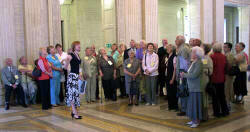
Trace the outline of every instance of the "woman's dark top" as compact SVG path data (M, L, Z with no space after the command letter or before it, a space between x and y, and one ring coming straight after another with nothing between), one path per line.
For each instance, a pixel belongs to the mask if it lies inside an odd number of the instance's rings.
M99 60L98 65L101 70L103 74L102 80L109 80L113 79L114 71L115 67L115 63L114 59L110 56L108 56L108 61L107 61L102 57L99 58Z
M166 70L167 68L167 73L166 80L171 80L173 75L174 69L174 59L176 56L176 54L174 53L170 56L169 57L167 62L166 63L166 68L167 66Z
M71 69L70 73L80 74L79 73L79 69L81 62L81 58L80 61L74 53L70 53L70 54L72 57L71 61L70 62Z

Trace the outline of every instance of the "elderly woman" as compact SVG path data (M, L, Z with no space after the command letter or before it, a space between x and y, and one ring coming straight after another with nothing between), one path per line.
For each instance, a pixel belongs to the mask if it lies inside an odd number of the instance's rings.
M202 119L202 98L201 81L203 70L202 58L204 54L203 49L197 46L196 46L192 48L191 59L193 60L191 65L187 72L187 73L182 72L180 75L182 78L187 78L187 81L189 90L189 94L187 108L187 113L186 111L187 116L192 120L186 124L189 125L190 125L191 128L195 128L198 127L199 124Z
M61 82L60 81L61 77L61 73L63 72L62 66L60 61L56 55L56 52L54 46L49 46L47 49L47 51L49 55L46 57L49 62L50 63L52 68L53 78L50 79L50 90L51 104L53 107L57 107L55 106L60 105L60 100L59 96L60 92L60 86Z
M209 44L203 44L201 47L203 48L205 55L202 59L203 67L203 71L201 83L201 87L203 98L203 105L202 109L203 111L203 116L202 120L204 121L208 120L208 105L209 107L208 97L209 97L207 92L206 91L207 84L208 84L210 80L210 76L212 75L213 71L213 62L209 55L208 55L211 50L211 45Z
M122 98L126 96L125 82L124 67L123 68L124 60L124 53L126 49L126 45L122 43L123 44L120 44L119 48L119 52L120 54L118 58L117 64L117 68L118 68L120 73L120 77L118 79L120 86L120 93L121 93L120 97Z
M247 60L243 50L244 50L245 44L241 42L241 43L236 44L235 50L236 52L235 60L236 58L236 63L239 67L240 71L241 72L237 74L235 79L234 86L234 91L237 97L236 99L237 103L244 103L243 97L248 94L247 87L246 73L247 69Z
M149 43L147 46L147 52L144 56L142 62L142 67L144 71L146 84L146 94L147 94L146 98L147 102L146 105L148 106L150 105L155 106L156 104L156 89L157 77L159 73L158 72L158 68L159 60L158 56L154 51L154 45L153 43Z
M23 88L24 92L25 99L25 103L28 105L29 104L36 104L36 97L37 91L37 87L34 81L33 82L33 78L32 73L33 69L32 65L28 65L27 60L24 56L22 57L21 57L19 61L20 62L20 66L19 64L18 69L21 74L22 78L22 82L21 84Z
M125 79L126 85L126 92L129 96L129 106L133 105L131 104L138 105L137 97L139 90L139 76L141 68L140 66L140 62L139 60L135 58L135 52L132 50L131 50L127 53L129 53L129 57L126 61L125 59L124 66ZM133 99L133 104L132 102Z
M95 102L96 98L96 82L97 66L97 62L96 58L92 55L92 49L89 47L88 46L85 50L85 56L83 60L83 78L87 81L86 96L86 100L88 103L93 102Z
M226 99L225 97L225 93L224 86L225 88L224 82L225 84L225 78L226 60L226 56L221 53L222 51L222 44L218 43L217 43L213 45L213 52L214 52L211 56L211 58L213 62L213 71L212 75L211 80L214 86L214 90L215 90L212 96L212 100L214 116L217 117L225 116L229 115L229 111L227 105Z
M116 73L116 67L114 59L110 56L108 56L105 49L103 48L101 48L99 52L99 54L102 56L99 58L98 65L99 69L99 73L102 78L102 83L104 91L105 98L107 101L110 100L116 101L117 100L116 93L115 85Z
M117 62L119 56L118 47L118 46L115 42L113 45L112 43L111 49L112 50L108 52L108 55L113 57L114 61Z
M176 73L176 48L173 44L169 44L165 47L167 48L167 52L169 57L161 61L165 61L165 63L164 63L166 66L165 74L166 80L165 78L167 90L168 105L168 109L171 110L178 110L178 99L176 95L177 95L177 88Z
M47 109L51 108L50 95L50 78L54 77L53 76L52 71L52 69L47 59L46 58L48 54L47 53L46 48L40 48L39 52L40 58L38 59L38 63L37 68L42 71L42 73L40 77L38 77L38 82L41 93L42 109L45 110L49 110Z

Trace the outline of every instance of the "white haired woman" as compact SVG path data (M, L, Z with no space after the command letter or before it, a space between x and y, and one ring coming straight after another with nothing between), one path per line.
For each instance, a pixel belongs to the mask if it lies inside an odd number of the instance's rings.
M140 61L139 60L135 58L135 52L133 50L129 50L128 55L129 53L129 57L126 61L125 59L124 66L125 79L126 85L126 92L129 96L129 104L127 105L131 106L132 104L137 105L138 105L137 97L139 90L139 76L141 69L140 65ZM132 102L133 99L133 104Z
M192 48L191 58L193 61L187 73L182 72L181 74L180 74L182 78L187 78L188 87L189 89L189 93L187 109L187 116L192 120L186 124L189 125L190 125L191 128L195 128L198 127L199 124L202 119L202 100L201 81L203 71L203 67L202 60L201 60L204 55L204 53L203 49L197 46L196 46Z
M225 93L225 71L227 62L226 60L226 56L222 54L222 44L218 43L217 43L213 45L213 52L214 52L211 56L212 61L213 59L213 73L211 79L212 82L214 87L214 91L212 95L212 100L214 116L217 117L225 116L229 115L229 111L226 100Z

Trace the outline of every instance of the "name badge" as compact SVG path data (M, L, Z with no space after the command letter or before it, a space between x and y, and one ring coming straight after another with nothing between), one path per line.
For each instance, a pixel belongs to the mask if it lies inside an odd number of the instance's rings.
M205 65L209 62L208 61L207 59L202 59L203 64Z
M112 65L114 64L110 61L108 61L109 66L110 65Z
M131 68L132 65L129 63L127 66L127 68Z
M151 67L154 67L155 63L156 62L152 62L151 65Z

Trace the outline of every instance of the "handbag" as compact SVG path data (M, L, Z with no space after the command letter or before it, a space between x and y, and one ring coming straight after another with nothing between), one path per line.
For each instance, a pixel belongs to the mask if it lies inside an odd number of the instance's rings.
M41 69L40 71L37 67L35 67L32 72L32 76L36 77L40 77L42 73Z
M240 73L241 70L240 70L239 66L232 66L230 70L228 71L228 75L233 76L235 76Z
M177 90L177 96L180 97L188 97L189 95L189 93L187 81L186 79L179 79L181 80Z
M211 79L210 77L208 84L207 84L205 89L209 96L210 95L211 96L215 94L215 88L211 81Z

